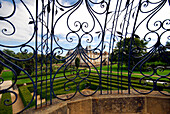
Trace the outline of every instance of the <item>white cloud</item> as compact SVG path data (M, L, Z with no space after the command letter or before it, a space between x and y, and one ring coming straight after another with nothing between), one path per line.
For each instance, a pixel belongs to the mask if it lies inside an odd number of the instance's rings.
M30 16L28 12L21 2L17 2L17 8L15 14L9 20L13 23L16 28L16 31L14 35L10 36L6 36L1 33L3 32L0 32L0 42L3 43L3 42L7 43L11 41L15 41L19 44L14 44L17 45L24 42L25 42L29 40L34 30L33 25L28 25L29 21L32 21L28 18L30 18ZM89 13L85 4L83 4L70 16L69 21L69 27L74 30L76 29L75 25L74 25L76 21L78 21L82 24L83 22L87 22L89 24L87 29L83 29L88 30L92 29L93 25L93 19ZM55 35L62 36L59 41L62 45L67 47L69 48L75 44L72 45L66 41L66 35L71 31L68 29L67 22L67 18L69 15L73 10L72 10L62 17L57 23L55 29ZM7 1L2 1L2 5L5 7L0 8L0 15L5 15L12 11L12 3ZM97 45L101 39L101 36L100 39L96 38L98 34L94 33L101 30L96 20L95 21L95 28L91 34L94 35L94 42L92 42L92 45ZM158 17L162 20L166 18L170 18L168 16L170 10L167 10L168 6L168 4L163 8L163 12L159 15L155 15L155 19L159 18ZM137 31L136 34L138 34L142 39L147 32L148 32L146 28L146 23L143 23ZM32 1L24 0L24 3L27 5L31 12L34 17L35 17L35 1ZM117 22L117 27L113 28L113 31L122 31L122 29L120 29L120 25L124 17L125 13L122 13L119 18ZM0 21L0 29L7 28L7 33L10 33L12 30L10 25L2 21ZM111 21L107 24L107 28L111 28L113 26L113 22L115 26L117 21L113 21L114 15L110 14L109 13L108 20L111 19ZM55 17L54 23L55 22L57 18L63 14L65 12L69 10L67 8L63 11L60 10L61 6L57 6L58 13ZM105 16L103 15L97 15L95 14L99 20L102 24L102 28L104 26ZM134 20L131 16L130 24L128 27L128 32L131 33L132 31L133 26L134 22ZM66 5L67 6L76 2L77 1L70 2L72 1L64 0L67 2L63 2L63 0L58 0L62 5ZM115 10L116 2L118 1L111 0L111 5L109 10L114 12ZM103 10L100 6L100 5L95 6L92 5L93 9L96 11L102 12ZM39 22L39 29L38 42L42 41L41 40L41 25ZM110 39L110 32L106 32L105 39L105 41L110 42L109 37ZM49 15L49 20L50 18L49 25L49 29L51 29L51 24L52 16L51 11ZM122 1L121 6L121 10L124 8L126 1ZM82 44L85 45L84 42L86 42L88 46L89 45L86 41L86 37L82 39ZM144 18L142 14L139 17L138 23ZM41 1L39 1L40 5L39 6L39 14L41 10L42 12ZM84 33L80 30L78 33L80 38ZM100 0L94 0L92 1L97 2L102 1ZM47 12L44 17L44 20L46 20ZM46 30L44 26L44 35L46 32ZM47 4L48 0L45 0L45 4ZM135 1L134 6L138 3L136 2ZM161 41L165 43L164 39ZM161 17L160 16L160 15L166 15ZM125 31L126 27L125 29L124 27L124 33ZM52 5L51 3L51 7L52 9ZM55 9L56 11L56 6Z
M18 45L23 43L29 40L31 37L34 31L34 27L33 24L31 25L28 24L31 19L28 19L31 17L28 12L24 6L21 2L17 2L19 3L16 3L16 10L13 16L9 18L5 19L11 22L14 26L16 30L14 34L9 36L5 35L1 32L0 33L0 39L2 45L3 43L3 41L16 41L13 45ZM3 1L2 2L2 6L3 6L0 10L0 14L3 16L7 14L10 14L13 9L14 6L13 5L11 2ZM12 33L13 29L11 25L8 23L4 21L0 21L0 30L3 30L4 28L8 31L4 32L8 34ZM28 4L29 10L30 8L33 12L32 8L33 9L34 6L32 2L29 2L32 4ZM7 43L6 45L8 45ZM17 44L16 43L17 41Z

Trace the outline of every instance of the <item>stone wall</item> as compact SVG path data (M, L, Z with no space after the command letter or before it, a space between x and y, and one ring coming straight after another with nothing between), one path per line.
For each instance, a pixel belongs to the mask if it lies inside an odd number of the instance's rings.
M39 109L39 110L26 111L25 113L37 113L62 114L122 114L120 113L129 114L154 114L170 114L170 97L160 96L154 96L136 95L97 95L99 96L87 97L83 97L75 99L68 101L62 101L47 107Z

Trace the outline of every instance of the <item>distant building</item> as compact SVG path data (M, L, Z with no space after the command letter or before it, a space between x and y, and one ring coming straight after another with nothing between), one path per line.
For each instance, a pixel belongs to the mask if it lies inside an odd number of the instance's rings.
M94 66L98 65L96 66L100 65L101 61L101 57L100 56L99 58L100 53L91 51L91 46L87 46L86 49L86 55L87 53L88 57L92 58L96 58L99 57L98 59L94 60L87 58L88 59L84 58L84 57L83 55L84 62L82 59L80 56L80 54L77 55L77 56L80 60L80 66L87 66L87 64L85 62L86 61L90 67L91 66L93 65L91 64L96 65ZM103 64L107 64L108 60L108 56L109 56L107 51L105 51L102 55L102 62ZM68 56L73 53L74 50L72 50L68 51L69 52L65 55ZM75 60L73 60L73 63L72 61L71 65L75 65ZM92 64L89 63L91 62Z

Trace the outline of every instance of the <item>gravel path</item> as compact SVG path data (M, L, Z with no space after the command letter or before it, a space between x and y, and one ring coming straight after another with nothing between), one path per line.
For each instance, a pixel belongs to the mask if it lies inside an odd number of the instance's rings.
M14 114L15 114L20 111L24 108L24 106L20 97L19 94L18 90L13 90L13 88L11 88L10 91L12 91L16 93L17 95L17 101L12 105L13 111ZM0 90L6 89L7 88L11 86L12 85L12 81L8 80L10 81L4 81L4 83L0 85ZM12 102L14 102L16 98L16 97L12 92L11 94L11 98ZM0 97L1 99L1 94Z
M25 108L24 107L24 106L20 97L19 94L18 90L14 90L15 93L17 93L17 97L18 97L16 102L12 105L13 110L13 114L15 114ZM11 94L12 103L14 101L16 97L14 96L16 95Z

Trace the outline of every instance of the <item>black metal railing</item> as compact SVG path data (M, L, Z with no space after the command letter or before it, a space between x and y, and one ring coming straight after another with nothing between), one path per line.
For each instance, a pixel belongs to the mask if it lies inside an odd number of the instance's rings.
M89 96L93 95L97 92L111 94L115 91L119 94L127 93L130 94L132 90L140 94L148 94L155 91L168 96L170 95L170 60L170 41L170 29L169 8L170 0L159 0L155 1L147 0L116 0L74 0L70 1L48 0L38 0L32 1L12 0L10 1L0 0L0 27L1 31L0 36L0 61L1 81L0 86L3 87L0 91L1 94L8 93L14 94L15 100L9 104L7 99L4 101L3 105L13 105L17 100L17 93L11 90L16 85L19 91L20 96L24 104L25 108L19 112L22 112L29 107L35 106L35 108L41 107L44 105L52 104L52 99L55 98L62 100L68 100L72 98L78 93L84 96ZM86 94L81 91L85 89L89 89L94 92L90 94ZM4 84L9 79L13 84L9 86L4 86ZM40 102L38 105L38 99Z

